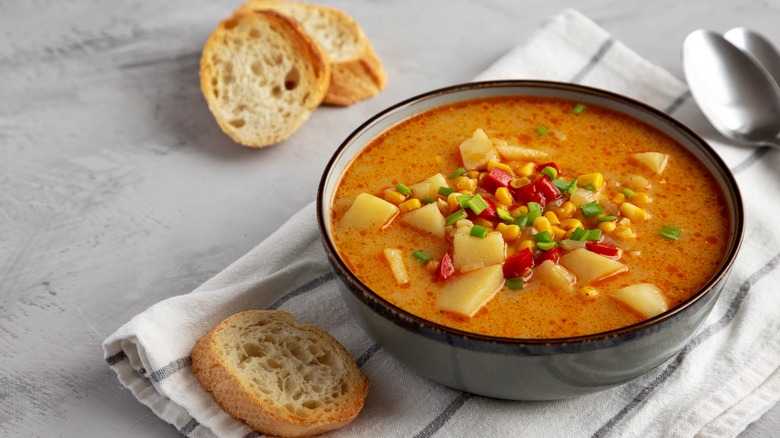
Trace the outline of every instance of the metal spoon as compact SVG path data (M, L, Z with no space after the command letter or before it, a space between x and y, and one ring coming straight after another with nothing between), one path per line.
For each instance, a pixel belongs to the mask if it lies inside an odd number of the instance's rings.
M749 56L718 34L704 30L697 30L688 35L683 43L683 68L692 94L705 116L717 130L727 137L745 146L767 146L780 147L780 140L776 138L780 130L780 88L766 71Z
M771 42L757 32L744 28L734 28L723 34L724 38L743 51L754 57L769 73L772 76L776 83L780 84L780 54Z

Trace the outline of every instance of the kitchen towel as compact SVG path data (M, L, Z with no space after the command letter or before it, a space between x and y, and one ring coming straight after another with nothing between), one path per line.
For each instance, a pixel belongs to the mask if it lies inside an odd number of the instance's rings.
M299 320L323 327L346 346L372 384L364 409L353 423L329 435L336 437L397 437L550 436L639 437L682 436L722 437L735 436L780 399L780 297L774 288L780 281L780 229L777 225L780 207L767 199L780 193L775 153L738 150L713 138L713 146L723 155L741 185L746 208L747 228L743 248L722 295L702 329L678 355L637 380L606 391L569 400L534 402L504 401L477 396L448 388L416 375L384 351L357 326L338 294L335 275L329 269L316 227L314 203L305 207L269 238L193 292L159 302L126 323L104 341L105 360L135 397L188 437L251 437L260 435L224 413L194 379L190 367L190 351L199 337L223 318L241 310L266 308L288 310ZM685 84L662 69L646 61L577 11L568 10L547 20L526 42L510 52L476 79L516 78L573 81L629 95L682 119L699 117Z

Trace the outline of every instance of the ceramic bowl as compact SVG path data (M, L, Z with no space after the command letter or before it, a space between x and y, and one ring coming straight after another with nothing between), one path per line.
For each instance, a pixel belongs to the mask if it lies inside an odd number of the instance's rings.
M543 400L569 398L607 389L635 379L663 363L679 352L700 328L713 307L727 278L742 241L744 222L742 202L734 177L723 162L705 141L677 121L662 112L623 96L578 85L540 81L493 81L463 84L432 91L401 102L372 117L350 135L336 151L325 169L317 194L317 217L322 239L329 261L338 277L343 298L363 329L395 358L421 375L448 386L479 395L516 400ZM341 174L352 159L371 139L402 120L436 107L464 100L506 95L531 95L570 99L613 109L650 124L668 135L688 149L709 169L725 195L731 217L730 241L724 261L710 281L687 301L662 314L637 324L612 331L573 338L545 339L511 339L472 334L429 322L390 304L359 281L340 258L333 244L330 217L331 202Z

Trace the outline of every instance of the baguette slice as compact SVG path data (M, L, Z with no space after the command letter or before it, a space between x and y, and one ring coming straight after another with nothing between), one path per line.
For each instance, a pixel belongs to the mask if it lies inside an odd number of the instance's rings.
M322 102L330 82L330 66L321 50L296 21L274 11L261 11L235 15L229 19L222 21L207 41L202 52L200 76L202 90L211 111L223 131L241 145L252 147L263 147L286 140L308 119L312 111Z
M357 22L347 14L337 9L322 5L276 0L249 0L236 10L236 13L244 13L248 11L272 9L286 15L300 22L304 28L319 45L326 54L331 64L332 74L331 83L323 103L345 106L378 94L386 86L387 78L381 62L372 45Z
M370 384L344 347L324 330L311 325L297 323L289 313L281 311L252 310L235 314L216 325L198 341L192 352L192 370L196 378L226 412L259 432L282 437L310 436L337 429L351 422L362 408Z

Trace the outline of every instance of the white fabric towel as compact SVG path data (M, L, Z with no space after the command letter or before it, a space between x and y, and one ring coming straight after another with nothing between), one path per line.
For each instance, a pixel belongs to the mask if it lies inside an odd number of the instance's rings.
M745 200L747 227L743 248L719 301L700 332L681 353L643 377L613 389L570 400L539 402L513 402L474 396L433 383L411 372L376 345L355 323L338 295L335 276L330 271L317 233L314 204L310 204L264 242L192 293L162 301L129 321L104 341L105 358L124 385L157 415L191 437L242 437L259 435L223 412L192 377L189 354L196 340L212 326L236 311L254 308L278 308L289 311L300 320L325 328L344 344L373 383L364 409L352 424L331 434L338 437L399 436L433 437L512 436L728 437L736 435L780 399L780 298L775 289L780 280L780 229L777 225L780 207L767 199L780 193L780 182L772 169L778 168L776 154L736 148L711 140L736 175ZM668 112L684 122L701 119L684 84L664 70L647 62L576 11L568 10L544 23L526 43L513 50L476 79L517 78L573 81L625 94Z

